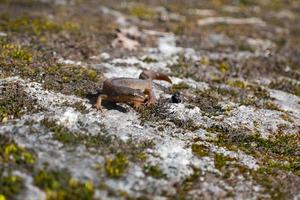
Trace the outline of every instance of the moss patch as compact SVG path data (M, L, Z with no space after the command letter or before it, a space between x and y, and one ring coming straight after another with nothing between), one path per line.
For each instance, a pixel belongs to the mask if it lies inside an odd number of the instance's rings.
M114 159L107 158L105 161L105 168L106 174L110 177L114 178L118 178L122 176L122 175L128 168L128 157L125 155L121 153L117 153Z
M171 88L172 93L176 93L175 92L187 89L189 89L189 85L183 82L180 83L171 85L173 86Z
M88 67L63 64L58 60L62 58L76 61L80 60L87 64L91 61L90 57L97 55L101 52L100 46L107 47L113 38L114 23L107 17L95 12L84 12L82 8L88 7L93 10L93 2L79 1L74 4L65 6L59 6L49 3L37 1L24 2L20 1L7 1L9 5L0 5L0 31L5 33L5 37L0 36L0 55L1 77L13 76L17 75L26 78L42 83L44 88L61 92L67 94L75 94L83 96L89 93L96 93L99 88L102 81L102 76L100 72ZM82 3L82 7L77 5Z
M194 61L188 58L183 55L179 55L178 59L176 64L171 65L167 66L171 69L173 76L176 76L180 78L189 77L193 77L193 72L192 72L188 69L190 69L195 65Z
M80 96L84 96L90 93L95 93L100 87L103 78L102 74L88 67L85 67L74 65L61 64L50 58L45 62L36 51L31 52L24 48L11 43L7 43L0 46L0 63L2 69L6 75L19 75L24 78L29 78L37 82L41 82L44 88L50 90L58 91L67 94L75 94Z
M231 87L226 87L214 86L207 90L203 91L196 91L197 95L196 99L189 99L189 102L197 106L207 114L212 115L226 114L228 110L224 110L218 105L220 101L221 102L231 101L237 104L242 105L249 106L253 106L257 108L264 109L274 110L284 112L276 103L274 103L268 91L262 87L254 84L246 83L242 81L238 80L230 80L227 82Z
M94 199L94 187L92 181L87 181L82 183L75 179L71 177L70 173L66 170L40 170L35 173L34 178L34 184L41 189L45 191L47 200L61 199L65 199L88 200Z
M299 175L300 171L299 165L300 161L299 157L300 145L300 137L296 134L290 134L277 133L271 136L267 139L261 138L259 134L249 134L238 132L227 134L222 133L218 135L218 140L215 142L219 145L224 146L238 146L242 150L257 157L267 168L272 169L278 169L291 172L295 174Z
M42 86L46 89L52 90L59 91L66 94L74 94L80 96L85 96L86 94L95 92L95 90L99 89L101 80L103 79L102 75L97 73L94 69L87 69L79 66L65 65L57 64L59 65L49 66L44 69L46 74L45 81Z
M94 136L90 136L83 134L75 132L72 132L68 129L61 125L59 125L54 121L46 119L44 119L41 123L52 132L53 132L53 139L58 141L68 146L76 146L81 144L85 144L87 148L92 147L97 147L102 145L105 143L110 141L109 137L105 138L107 137L100 135Z
M12 119L21 117L22 115L26 113L27 114L36 112L40 110L40 108L36 106L34 100L30 98L24 90L23 86L21 85L17 82L9 82L11 83L6 83L1 86L0 89L0 122L2 121L6 121Z
M25 188L23 180L19 177L11 174L12 173L4 173L4 172L0 167L0 198L1 200L12 199L12 200L16 199L17 195L19 195L23 190Z
M215 154L214 159L215 167L220 170L221 170L225 167L227 167L225 166L234 160L235 159L233 159L228 156L226 156L222 154Z
M206 146L199 144L192 144L191 148L193 153L194 154L199 157L204 157L209 155L209 150Z
M144 166L143 170L145 174L153 177L157 179L159 179L166 178L166 174L164 174L158 165L153 165L148 164L144 165Z
M229 80L227 84L233 87L236 87L241 89L245 89L247 87L247 83L241 80Z
M12 44L3 44L2 47L2 52L1 56L5 57L9 59L16 59L22 61L26 63L28 63L32 62L32 55L29 51L25 49L20 46L19 46Z
M151 9L150 10L149 6L143 5L135 5L129 8L129 12L130 14L143 20L152 20L156 17L156 13Z
M154 58L148 56L142 59L142 61L146 63L155 63L159 61Z
M11 199L13 200L17 199L18 195L24 191L25 187L24 182L22 178L18 176L13 174L13 170L26 171L32 171L36 160L36 155L30 150L26 148L20 146L15 143L14 140L10 139L8 136L0 134L0 161L1 165L0 166L0 197L5 200Z
M6 18L2 16L1 18L6 20L0 24L0 30L4 31L8 31L17 32L25 31L32 34L39 35L40 35L45 32L55 32L63 30L66 28L71 27L79 27L74 25L72 26L67 23L65 25L63 24L61 25L54 22L41 17L30 18L29 16L22 16L18 18L14 19L10 18Z
M223 113L225 111L220 107L219 102L221 99L219 95L216 91L212 90L207 90L205 91L196 91L196 95L197 94L195 99L191 99L190 102L195 105L199 107L204 113L205 115L210 116L218 115Z
M278 79L273 81L272 81L269 86L269 87L273 89L282 90L295 95L300 96L300 83L294 80L288 79Z
M6 136L2 135L0 135L0 162L8 164L12 166L18 165L27 166L32 166L35 162L36 159L34 153L27 149L18 145L11 139Z

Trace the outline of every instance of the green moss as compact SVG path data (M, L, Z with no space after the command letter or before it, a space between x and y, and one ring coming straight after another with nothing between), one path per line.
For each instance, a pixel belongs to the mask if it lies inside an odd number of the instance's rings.
M160 115L164 113L164 110L166 108L160 105L156 104L157 105L152 105L145 107L141 108L143 109L138 109L139 115L140 113L140 118L143 124L146 121L153 121L153 122L157 121L161 119L161 117L165 117Z
M279 108L279 106L275 104L272 100L268 91L260 86L244 82L245 81L237 80L230 80L226 83L233 88L221 88L213 87L209 90L206 93L210 96L208 97L213 97L216 99L224 100L225 99L229 99L232 101L241 105L252 106L262 109L266 109L275 110L283 112L283 110Z
M291 162L287 161L281 161L267 160L262 168L270 173L271 173L273 169L278 169L289 172L293 172L295 175L300 176L300 161L299 159L295 159L295 160Z
M78 30L79 26L77 24L70 22L65 22L61 24L59 24L53 21L46 19L42 17L37 17L33 18L26 16L21 16L21 17L14 19L10 18L5 21L4 23L0 24L0 30L4 31L21 32L25 33L25 32L37 35L40 35L46 32L52 32L52 33L64 30L75 31L73 30Z
M49 66L44 69L47 73L47 78L43 85L46 89L54 90L62 92L67 91L64 93L72 93L79 96L84 96L87 94L92 92L90 88L95 88L99 86L102 79L102 75L97 73L95 70L78 66L57 64L53 66Z
M173 84L171 89L172 93L174 93L181 90L189 89L189 85L183 82L181 82L177 84Z
M51 131L53 132L53 139L58 141L66 145L70 146L74 146L82 144L86 146L87 148L94 147L98 147L102 145L107 142L110 142L111 139L100 134L101 132L97 135L90 136L76 132L72 132L63 126L58 124L54 121L46 119L42 120L41 123ZM105 131L104 129L100 131Z
M97 79L98 74L97 73L95 70L89 69L86 71L87 77L88 75L89 80L94 81L98 80Z
M279 106L270 100L264 101L264 105L263 103L264 108L271 110L283 111L283 110L279 108Z
M93 199L94 193L94 187L92 181L86 181L84 184L75 179L71 177L69 171L65 170L41 170L36 172L34 178L34 184L41 189L45 191L47 200L54 200L58 199L65 200L69 199L80 200L89 200Z
M189 102L199 107L203 113L203 114L208 116L209 117L218 115L223 114L225 110L224 110L220 107L219 102L221 99L221 98L217 92L216 90L208 90L202 91L198 90L200 91L196 91L196 98L193 99Z
M11 139L5 135L0 135L0 192L0 197L5 200L12 199L12 200L17 199L17 196L22 193L25 187L22 178L12 174L11 172L14 170L26 170L29 166L31 171L33 166L35 162L35 155L27 149L24 148L18 145Z
M138 5L130 7L129 12L130 14L143 20L153 20L155 18L156 14L155 12L146 6L141 5Z
M251 91L251 95L252 93L255 97L263 99L270 99L270 95L268 91L262 87L258 85L255 85L247 84L247 88L250 93Z
M231 80L227 82L227 84L233 87L236 87L241 89L245 89L247 87L247 83L243 82L245 81L239 80Z
M143 169L143 170L145 174L153 177L157 179L167 178L166 177L166 176L162 171L158 165L154 165L146 164Z
M65 22L60 25L62 28L62 30L69 31L76 31L80 30L80 24L79 24L75 22L67 21Z
M64 102L62 105L64 106L71 107L75 109L77 111L83 114L85 114L89 113L89 110L84 103L85 102L81 102L79 101L74 103Z
M23 180L19 177L11 174L12 173L4 173L0 168L0 200L2 197L2 200L16 199L17 195L19 195L23 190L25 188Z
M79 89L77 88L74 93L74 94L78 96L83 97L87 94L86 93L83 89Z
M271 195L271 199L288 199L288 195L285 190L285 189L281 183L281 180L276 177L275 174L272 173L264 168L260 168L259 170L250 172L253 179L259 184L264 187L264 192L269 194Z
M78 138L81 136L76 135L76 133L71 132L66 128L62 126L55 123L55 121L52 121L45 119L44 120L40 122L51 131L53 132L53 139L54 139L64 144L69 145L75 145L80 143L81 142L81 138Z
M148 158L146 153L142 152L140 153L138 153L137 156L139 160L143 161L143 162L147 160L147 158Z
M55 64L53 60L50 59L46 61L52 64L49 65L40 59L39 55L35 60L39 60L38 63L32 62L33 56L28 52L22 48L11 44L4 46L0 46L0 50L3 49L3 51L0 51L0 64L4 72L8 75L20 75L21 77L28 78L41 83L45 89L58 91L62 93L69 94L74 94L80 96L85 96L86 94L93 93L100 87L102 79L103 78L101 74L92 69L79 66L71 65Z
M243 42L242 43L238 43L237 46L238 50L241 51L246 51L253 52L255 49L248 44Z
M173 75L181 78L188 77L192 77L193 73L192 75L189 71L189 69L195 65L194 61L188 58L183 55L179 55L178 60L177 58L177 63L172 65L168 66L171 70Z
M229 70L229 65L227 63L223 62L222 62L217 66L219 70L223 73L227 73Z
M79 144L80 140L74 133L70 132L63 128L58 127L57 129L51 131L54 131L53 139L58 141L64 144L70 144L74 145L75 144Z
M290 116L288 115L290 114L285 113L281 115L281 118L286 121L289 122L294 123L294 122Z
M41 83L45 89L58 91L65 94L76 94L82 96L90 93L94 93L99 89L102 76L96 71L88 67L69 65L58 63L57 57L52 55L54 51L61 56L70 59L74 58L79 59L80 54L87 59L95 52L90 47L93 42L88 42L88 44L79 44L83 41L87 41L85 34L74 33L69 31L77 25L71 22L65 22L65 19L58 20L63 22L58 23L47 20L37 14L35 17L20 17L16 19L8 13L0 17L0 29L8 33L8 37L0 37L0 61L1 69L6 76L19 76L33 80ZM26 39L30 41L30 46L18 45ZM92 47L96 48L97 44ZM100 49L97 46L97 51Z
M234 160L235 159L228 157L230 156L226 156L222 154L215 154L214 159L215 167L220 170L221 170L228 164Z
M5 44L4 49L8 49L9 51L9 56L14 59L18 59L26 62L31 62L32 60L32 54L27 51L23 49L20 46L6 45Z
M155 63L159 61L155 59L148 56L144 58L143 59L142 61L146 63Z
M46 69L44 70L50 74L57 76L59 78L65 83L77 81L79 81L83 79L92 81L96 81L98 77L98 75L96 71L92 69L87 69L82 67L70 65L57 65L55 66L51 66L44 68Z
M215 127L214 131L219 133L217 141L213 141L219 146L223 146L229 149L233 147L252 155L257 159L261 167L257 170L251 170L246 167L242 167L237 162L231 162L235 159L219 154L215 154L215 166L224 173L223 178L232 177L238 168L238 173L247 176L248 173L253 180L263 187L262 188L266 194L270 194L272 199L287 199L287 195L286 188L283 187L282 182L282 173L279 177L275 172L281 170L294 173L296 176L299 172L299 160L296 156L296 150L299 146L299 140L295 134L294 136L277 134L268 139L262 138L257 134L250 135L242 130L235 130L222 127Z
M70 106L73 107L77 110L75 111L77 111L83 114L87 114L89 112L87 108L84 104L80 102L77 102L72 105Z
M295 174L299 174L299 167L300 159L297 153L299 149L300 145L300 140L299 135L294 134L290 134L276 133L266 139L259 136L259 134L249 134L236 131L235 133L230 132L224 134L224 129L222 133L218 135L218 140L214 142L221 146L225 146L229 148L232 146L237 147L247 153L251 154L256 157L261 161L263 165L270 169L278 169L287 171L291 172Z
M125 155L121 153L117 153L114 159L107 158L105 161L105 168L106 174L110 177L114 178L118 178L122 176L122 175L128 168L128 157Z
M0 156L3 157L4 162L9 162L22 163L26 164L31 165L35 163L35 159L33 154L30 153L26 150L24 148L12 143L5 146L3 147L5 148L0 150L1 152L4 151L4 154Z
M273 81L269 84L269 87L273 89L282 90L295 95L300 96L300 85L297 81L285 78L281 78L283 79L280 79Z
M237 90L230 88L213 87L212 87L212 91L213 90L218 94L224 97L228 97L234 99L232 98L237 98L239 93L238 92Z
M26 63L28 63L32 62L33 57L31 53L27 50L19 46L12 44L3 44L1 50L2 50L1 55L1 56L5 56L7 60L7 58L16 59L22 61Z
M209 150L206 146L199 144L192 144L191 148L193 153L194 154L199 157L204 157L209 155Z
M19 146L13 141L5 136L1 135L0 136L0 161L5 163L21 165L27 165L29 166L34 164L35 162L35 156L33 153L26 149L20 146Z

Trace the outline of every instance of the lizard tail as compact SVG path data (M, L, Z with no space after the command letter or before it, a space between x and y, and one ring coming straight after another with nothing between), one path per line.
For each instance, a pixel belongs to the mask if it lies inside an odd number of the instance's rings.
M143 79L158 80L162 80L167 82L172 83L171 79L165 74L157 72L150 70L146 70L144 71L140 74L139 79Z

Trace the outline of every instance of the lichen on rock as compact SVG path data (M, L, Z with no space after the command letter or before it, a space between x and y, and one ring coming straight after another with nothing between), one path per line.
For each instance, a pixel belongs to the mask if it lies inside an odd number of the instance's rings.
M120 1L38 0L23 1L17 0L0 0L0 200L15 199L223 199L300 199L300 137L300 106L299 91L300 68L299 1L207 1L177 0L168 2L158 1ZM169 74L172 84L154 80L153 90L157 99L157 104L135 109L125 103L103 102L103 112L95 108L96 99L101 90L103 81L108 78L118 77L137 78L143 70L152 70Z

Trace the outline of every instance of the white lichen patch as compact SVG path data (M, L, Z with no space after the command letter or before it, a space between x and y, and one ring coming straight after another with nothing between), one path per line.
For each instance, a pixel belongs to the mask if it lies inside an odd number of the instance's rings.
M224 118L224 123L228 124L230 127L238 129L241 127L246 128L253 132L257 132L263 137L267 137L278 131L280 127L284 127L288 131L291 133L295 133L295 124L286 121L282 119L282 112L271 110L261 109L257 109L253 107L247 106L240 106L232 111L231 116Z
M58 119L61 125L62 124L68 126L74 126L74 125L78 120L80 114L79 112L74 110L74 108L67 108L61 117Z
M37 104L44 108L45 108L50 111L55 111L58 107L63 105L67 103L72 104L79 102L80 102L84 103L88 101L70 94L69 96L59 93L57 93L45 90L42 88L41 84L34 82L29 82L21 79L17 80L25 86L25 90L29 95L29 96L37 101Z
M270 97L275 99L274 102L282 109L290 113L294 116L295 120L299 121L300 119L300 99L298 96L288 93L278 90L269 90L270 94Z
M181 180L187 176L193 173L193 169L189 166L193 163L191 162L193 155L190 149L186 149L183 147L184 143L174 140L172 141L170 137L169 140L158 143L155 150L150 152L155 156L151 158L150 157L149 162L157 163L158 162L161 169L167 176L169 180L173 182L177 182ZM156 156L160 156L157 159Z
M185 104L171 104L169 108L169 117L174 119L178 119L182 121L187 121L190 119L197 122L198 124L202 124L205 122L203 117L202 117L200 108L198 107L190 108L186 108Z
M169 56L180 53L182 49L182 48L176 46L176 39L174 35L171 35L167 36L159 38L159 41L158 48L161 53L167 56Z
M85 66L86 66L86 64L80 61L76 61L68 59L60 58L58 59L58 63L69 65Z

